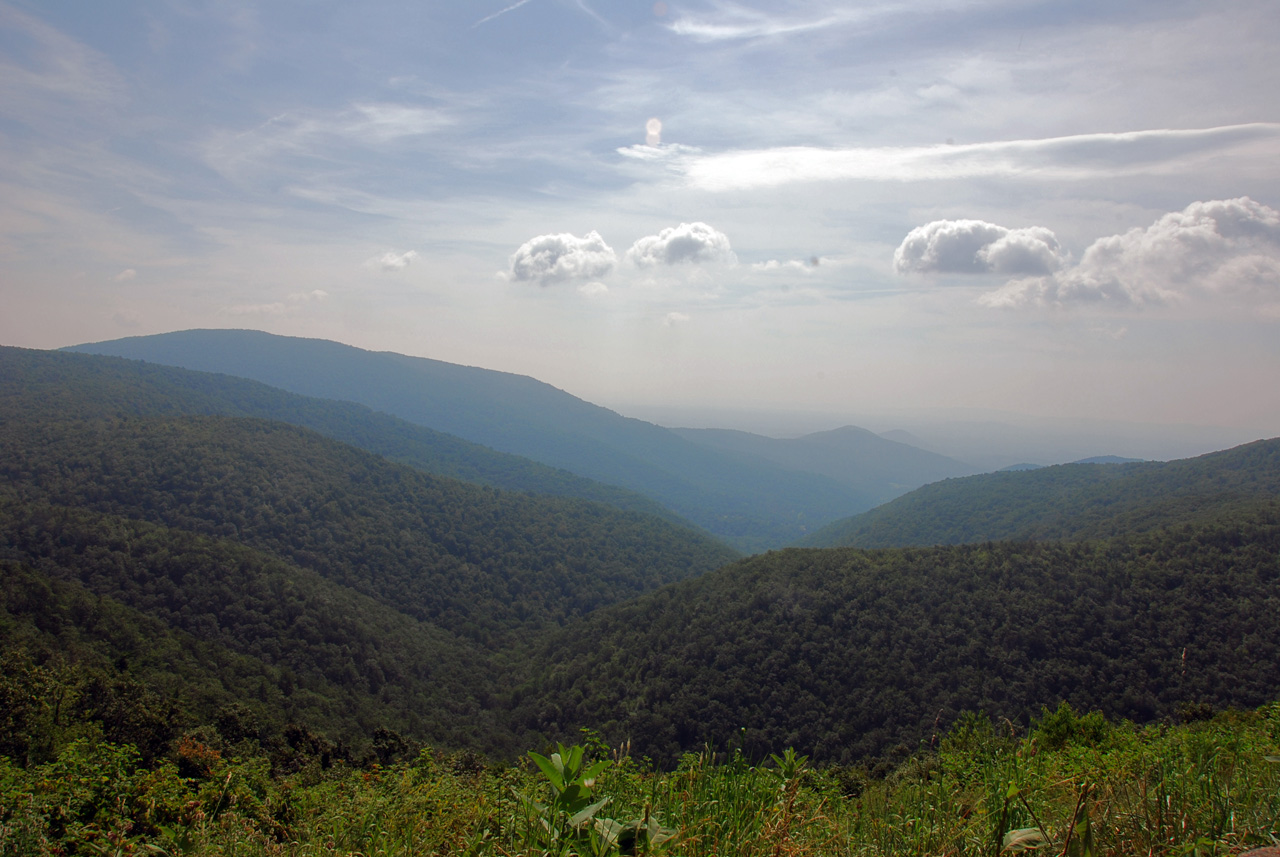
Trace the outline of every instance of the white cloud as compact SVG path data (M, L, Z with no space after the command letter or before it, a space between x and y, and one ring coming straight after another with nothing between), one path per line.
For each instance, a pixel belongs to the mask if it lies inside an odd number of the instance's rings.
M333 125L334 132L354 137L385 142L405 137L425 135L436 131L445 126L452 124L452 119L439 111L391 103L356 104L344 120Z
M694 222L664 229L657 234L643 237L637 240L627 252L627 258L639 267L723 261L732 263L736 261L728 238L725 234L702 222Z
M751 263L750 267L752 271L765 272L788 271L794 271L806 273L811 273L818 268L822 260L817 256L813 256L806 260L768 260L763 262Z
M1258 123L1193 130L1155 130L1136 132L1088 134L1054 138L915 147L839 148L787 147L708 154L677 153L675 166L694 187L715 192L780 186L791 183L842 180L899 181L945 180L991 176L1018 176L1066 179L1114 176L1187 167L1205 157L1223 158L1248 149L1273 148L1280 142L1280 123Z
M1064 263L1063 251L1052 231L1040 226L1012 229L979 220L940 220L912 229L894 253L894 268L900 274L926 272L1021 275L1046 275L1058 270Z
M617 261L616 253L597 232L592 231L582 238L566 233L537 236L523 244L510 259L510 278L521 281L535 281L543 285L574 279L590 280L604 276L613 269Z
M293 293L289 295L289 301L296 303L301 303L320 302L325 300L329 297L328 292L320 289L316 289L306 292Z
M672 311L668 313L663 320L663 325L669 327L680 325L686 323L690 320L690 316L684 313Z
M366 261L363 266L370 269L380 269L387 272L402 271L420 256L416 251L411 250L401 254L390 251L379 257L374 257Z
M822 29L847 21L852 17L848 14L833 14L809 20L787 20L770 16L742 6L721 3L718 8L719 15L713 17L703 16L683 15L669 25L669 29L676 34L705 42L760 38L784 35Z
M642 161L668 161L682 156L689 157L700 155L702 150L696 147L682 144L663 143L659 142L655 144L636 144L616 149L617 153L625 157Z
M1085 304L1133 306L1167 303L1194 296L1265 302L1280 299L1280 212L1246 197L1236 199L1194 202L1182 211L1167 214L1145 229L1137 228L1097 240L1086 249L1078 265L1051 275L1014 280L979 299L984 305L1004 307Z
M110 279L115 282L125 282L136 278L137 272L135 269L129 268L121 271Z
M587 297L598 297L608 293L608 286L601 282L593 281L579 286L578 292Z

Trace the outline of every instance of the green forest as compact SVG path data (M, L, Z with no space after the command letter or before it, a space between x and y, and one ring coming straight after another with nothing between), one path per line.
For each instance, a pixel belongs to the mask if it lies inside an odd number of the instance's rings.
M1280 441L1265 441L1183 462L1077 465L949 480L920 489L850 522L848 547L792 547L746 557L650 500L342 403L285 394L251 382L111 358L0 350L0 854L608 854L1230 854L1280 838Z

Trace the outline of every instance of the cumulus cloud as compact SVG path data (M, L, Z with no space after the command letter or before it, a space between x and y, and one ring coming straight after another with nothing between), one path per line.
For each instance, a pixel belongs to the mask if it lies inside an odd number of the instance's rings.
M1046 276L1019 278L980 298L985 305L1006 307L1083 304L1106 304L1126 306L1167 303L1194 296L1211 296L1224 299L1280 300L1280 212L1243 196L1237 199L1194 202L1182 211L1166 214L1146 229L1138 228L1097 240L1085 250L1078 265Z
M894 253L894 269L901 274L930 272L980 274L992 273L1017 276L1048 275L1060 269L1066 260L1062 248L1051 230L1037 226L1013 229L978 220L940 220L912 229Z
M634 243L627 253L627 258L639 267L722 261L731 262L735 260L728 238L725 234L702 222L694 222L664 229L656 235L645 236Z
M597 297L608 293L608 288L603 282L593 281L584 284L578 287L578 292L587 297Z
M110 279L115 282L125 282L136 278L137 272L135 269L129 268L121 271Z
M364 262L364 267L371 269L378 269L388 272L402 271L420 256L417 252L411 250L399 255L393 251L388 252L379 257L374 257Z
M602 277L612 270L617 261L616 253L597 232L593 231L581 238L568 233L542 235L525 242L510 259L510 278L520 281L535 281L542 285L575 279L590 280Z
M663 326L672 327L686 323L690 320L690 316L684 313L674 311L669 313L664 317Z

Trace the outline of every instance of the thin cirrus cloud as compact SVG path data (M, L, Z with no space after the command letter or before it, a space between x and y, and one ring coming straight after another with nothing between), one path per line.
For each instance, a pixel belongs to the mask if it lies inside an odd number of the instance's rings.
M740 6L723 4L719 14L714 16L682 15L667 26L673 33L704 42L750 39L787 35L822 29L846 22L851 16L847 14L832 14L810 19L787 19L771 16Z
M981 297L980 302L991 307L1024 307L1105 304L1128 307L1171 303L1191 297L1209 297L1227 301L1273 303L1280 299L1280 211L1245 197L1233 199L1195 202L1179 212L1167 213L1146 229L1138 228L1097 240L1084 251L1079 264L1046 276L1018 278Z
M547 234L535 237L524 243L511 258L508 277L517 281L535 282L544 286L571 280L595 280L608 274L617 263L617 254L595 230L580 238L570 233Z
M1017 176L1071 179L1118 175L1169 168L1209 157L1218 158L1251 150L1273 150L1280 141L1280 123L1254 123L1193 130L1158 130L1078 135L1064 137L936 146L845 148L787 147L717 153L671 152L668 158L672 168L696 188L712 191L746 190L781 186L792 183L840 180L914 181L958 179L992 176Z
M656 235L645 236L637 240L626 253L627 259L637 266L643 268L691 263L704 263L722 261L732 263L735 259L728 237L722 232L702 222L693 222L663 229Z
M337 153L370 149L432 134L454 124L454 118L440 110L395 103L358 103L339 110L295 110L280 114L248 131L219 133L205 146L204 157L210 165L224 175L236 175L295 159L323 158Z
M894 268L899 273L946 273L979 274L993 273L1013 276L1046 275L1059 270L1067 260L1052 230L1037 226L1013 229L979 220L938 220L912 230L894 253Z
M329 296L327 291L316 289L305 292L296 292L288 295L287 301L278 301L269 303L251 304L240 304L227 307L222 311L226 314L236 316L277 316L292 312L307 304L325 301Z

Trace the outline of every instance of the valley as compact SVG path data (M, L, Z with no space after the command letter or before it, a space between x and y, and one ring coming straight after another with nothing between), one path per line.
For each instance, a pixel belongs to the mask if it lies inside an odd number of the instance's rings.
M645 788L711 752L710 778L792 748L829 788L883 789L884 778L933 761L977 723L1009 723L1010 740L1046 735L1054 715L1118 736L1152 723L1193 725L1217 712L1273 711L1280 666L1280 439L1171 462L1084 463L990 473L851 427L782 441L739 432L661 428L602 411L530 380L305 342L231 334L223 348L201 333L113 349L146 357L0 348L0 655L4 661L0 747L15 780L92 748L132 747L131 772L176 767L194 785L253 758L268 766L261 790L305 774L314 785L377 764L421 772L433 752L457 765L509 764L528 750L583 740L620 759L612 789ZM232 374L231 354L260 361L254 378ZM204 370L160 363L188 350Z

